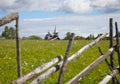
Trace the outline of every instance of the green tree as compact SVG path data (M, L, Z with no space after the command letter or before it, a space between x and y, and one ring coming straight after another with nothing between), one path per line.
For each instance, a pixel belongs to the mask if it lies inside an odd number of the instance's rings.
M85 40L85 37L81 36L77 36L76 35L75 40Z
M9 37L11 39L15 39L16 36L16 32L14 28L12 27L10 27L9 30L10 31L9 34L10 32Z
M0 36L0 39L2 39L2 36Z
M85 39L90 40L94 40L95 39L94 34L91 34Z
M13 27L8 28L10 27L6 26L5 25L4 31L3 31L1 36L5 38L6 39L15 39L16 35L15 30Z
M71 36L71 33L69 32L67 32L65 37L64 40L69 40L70 36Z
M5 26L5 27L4 31L3 31L1 36L7 39L8 37L8 26Z
M21 39L26 40L42 40L42 38L36 35L32 35L28 37L24 37Z

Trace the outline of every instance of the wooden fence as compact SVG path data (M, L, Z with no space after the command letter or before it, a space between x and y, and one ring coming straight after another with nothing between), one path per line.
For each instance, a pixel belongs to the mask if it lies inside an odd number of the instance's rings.
M110 38L109 36L110 42L110 47L106 53L104 55L102 52L99 47L99 49L101 54L101 56L94 61L94 62L89 65L74 77L66 83L69 84L75 84L82 79L82 78L103 61L105 60L109 67L111 71L111 73L106 76L99 84L104 84L108 83L112 78L112 83L115 84L120 84L120 83L117 77L116 76L117 73L119 73L120 58L119 41L119 35L118 31L117 22L115 22L116 32L116 45L113 45L113 21L111 17L110 19L110 33L109 31ZM62 81L64 74L67 64L68 64L78 57L80 57L83 52L85 52L85 51L93 46L106 36L109 33L106 33L102 35L98 38L92 42L88 44L82 48L74 54L68 58L68 57L71 47L74 37L74 34L72 34L70 39L69 41L68 48L67 48L65 56L63 61L60 62L56 65L48 69L47 71L43 73L31 82L31 84L38 84L44 82L42 81L46 79L55 72L59 70L60 70L60 74L58 78L58 84L62 84ZM24 83L29 79L31 78L29 77L30 78L25 77L28 75L24 75L26 76L21 77L18 79L12 82L12 84L19 84ZM115 67L114 62L114 57L113 55L114 51L117 51L118 55L118 67ZM106 58L109 57L110 57L110 63L108 62ZM39 71L41 71L42 73L42 71L39 67ZM27 79L23 81L22 79ZM39 74L38 72L37 76Z
M72 43L74 39L74 34L72 34L68 44L68 46L66 50L66 55L65 53L64 60L62 56L58 56L50 61L38 67L29 73L23 76L20 74L22 73L21 70L20 46L19 40L18 29L18 14L16 13L6 17L0 19L0 26L1 26L14 20L16 20L16 38L17 56L18 70L18 74L19 78L11 82L11 84L23 84L27 81L37 76L37 78L32 81L31 84L39 84L43 82L43 80L47 79L50 76L57 71L60 70L60 73L58 79L58 84L62 84L62 82L64 75L66 67L68 64L77 58L81 56L81 54L96 44L102 39L108 35L108 33L106 33L102 35L92 42L86 45L79 50L71 56L69 58L68 56L71 49ZM103 54L100 48L99 49L100 54L101 52L101 56L95 60L95 61L90 64L84 69L74 77L67 82L67 84L75 84L79 82L82 78L103 61L104 61L108 64L109 68L111 71L111 73L104 77L103 80L100 81L99 84L105 84L109 82L112 78L112 83L115 84L120 84L120 83L117 77L116 76L120 71L120 67L119 69L120 63L120 50L119 34L118 29L117 22L115 22L116 35L115 36L116 40L116 44L114 46L113 39L114 39L113 34L113 20L111 17L109 22L110 28L109 36L110 42L110 47L107 52ZM114 54L112 54L116 51L118 55L118 65L119 66L115 67L114 58ZM108 62L107 57L110 57L110 63Z
M16 47L17 59L16 57L17 62L18 76L19 77L23 76L22 75L21 61L21 53L20 44L19 31L19 17L18 13L11 13L11 14L7 16L0 19L0 26L2 26L11 22L15 20L16 22L15 26L16 28Z
M83 77L89 72L103 61L105 60L109 67L111 71L111 73L105 77L102 81L99 82L99 84L107 84L110 80L111 78L112 80L112 84L120 84L120 83L117 77L116 78L116 74L120 72L120 67L119 69L120 61L120 49L119 51L120 47L119 48L120 44L119 39L119 34L117 24L117 22L115 22L116 33L115 38L116 36L116 45L113 44L113 20L114 19L110 18L110 23L109 21L110 25L109 23L110 27L110 33L109 31L110 38L109 36L110 42L110 49L108 49L108 50L104 55L101 51L99 47L99 49L101 54L101 56L94 61L94 62L89 65L78 74L74 77L68 82L66 83L69 84L75 84L83 78L81 77ZM115 67L114 62L114 53L113 55L114 51L117 51L118 57L118 67ZM108 62L106 58L109 57L110 55L110 63Z

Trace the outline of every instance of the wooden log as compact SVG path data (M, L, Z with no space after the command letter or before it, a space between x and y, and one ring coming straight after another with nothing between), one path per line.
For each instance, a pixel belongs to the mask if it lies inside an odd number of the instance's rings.
M17 17L16 20L16 26L15 24L16 28L16 46L17 60L17 66L18 74L18 78L22 76L22 72L21 61L21 52L20 43L19 30L19 17Z
M110 48L113 47L113 18L110 18L109 23L110 30L109 34L110 40ZM114 69L114 51L110 56L110 64L112 69ZM112 84L115 84L115 78L112 78Z
M50 68L49 70L38 77L29 84L41 84L43 80L47 79L47 78L55 72L59 70L61 67L63 62L61 62L55 66Z
M100 80L99 84L106 84L114 77L115 77L116 74L120 72L119 71L117 67L115 70L114 70L101 81ZM119 84L118 82L117 84Z
M42 72L49 68L56 63L62 60L64 58L61 56L57 56L57 57L48 62L44 64L39 67L36 68L36 69L25 75L12 82L11 84L22 84L26 82L28 80L36 76Z
M106 33L104 34L92 42L83 47L78 51L70 57L68 58L68 62L69 62L80 56L83 52L95 45L97 43L109 33Z
M18 13L11 13L11 14L7 16L0 19L0 26L4 25L11 22L11 21L16 20L17 17L18 19Z
M110 38L110 48L113 47L113 20L114 19L110 18L110 34L109 32ZM110 56L110 59L111 67L114 68L114 57L113 52Z
M83 79L81 78L83 77L94 68L108 57L114 50L114 48L110 48L106 53L102 55L98 58L92 63L89 65L82 71L68 82L67 84L76 84L79 80Z
M120 67L120 47L119 34L117 22L115 22L116 34L116 45L117 43L116 48L118 56L118 61Z
M113 70L110 65L106 57L105 61L111 71ZM116 76L114 77L117 83L118 84L120 84L120 83L117 77ZM100 53L101 53L102 56L103 54L101 50L100 47L98 48Z
M1 19L0 20L0 26L4 25L11 22L11 21L16 20L16 46L17 50L16 48L17 54L17 63L18 73L18 77L21 77L22 75L21 61L21 57L20 48L19 33L19 27L18 29L19 25L19 18L18 13L11 13L11 14Z
M107 84L109 82L112 77L111 75L107 75L99 84Z
M55 72L59 70L61 67L63 62L60 62L60 63L53 67L52 67L47 71L38 77L34 80L32 80L34 81L30 83L32 84L39 84L40 83L51 75ZM98 38L94 41L90 43L82 48L77 52L68 58L68 63L69 63L73 60L78 57L85 51L94 45L107 35L107 33L104 34Z
M65 55L62 66L60 72L58 80L58 84L62 84L62 80L64 75L64 73L66 69L67 64L68 60L67 62L69 54L72 47L73 39L74 41L74 35L76 34L72 33L70 37L67 49Z

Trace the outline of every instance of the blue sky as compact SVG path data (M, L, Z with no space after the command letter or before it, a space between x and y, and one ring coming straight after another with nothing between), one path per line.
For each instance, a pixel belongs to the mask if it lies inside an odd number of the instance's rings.
M8 15L13 12L19 12L20 21L20 36L29 36L34 34L42 37L43 39L45 35L49 30L52 34L56 24L57 30L59 33L60 38L63 38L67 32L72 32L76 34L76 35L85 36L89 36L87 35L92 34L96 35L99 33L101 33L108 32L109 28L109 18L112 18L119 23L120 26L120 0L8 0L1 0L0 3L0 18L4 17L4 16ZM0 33L3 31L4 27L4 26L0 28ZM7 25L11 26L14 25L14 22L13 22Z

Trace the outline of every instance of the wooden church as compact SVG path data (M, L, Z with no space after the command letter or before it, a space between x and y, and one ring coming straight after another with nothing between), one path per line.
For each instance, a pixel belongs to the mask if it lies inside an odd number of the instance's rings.
M45 40L60 40L58 33L57 31L56 33L56 25L53 33L53 36L48 30L48 32L45 36Z

